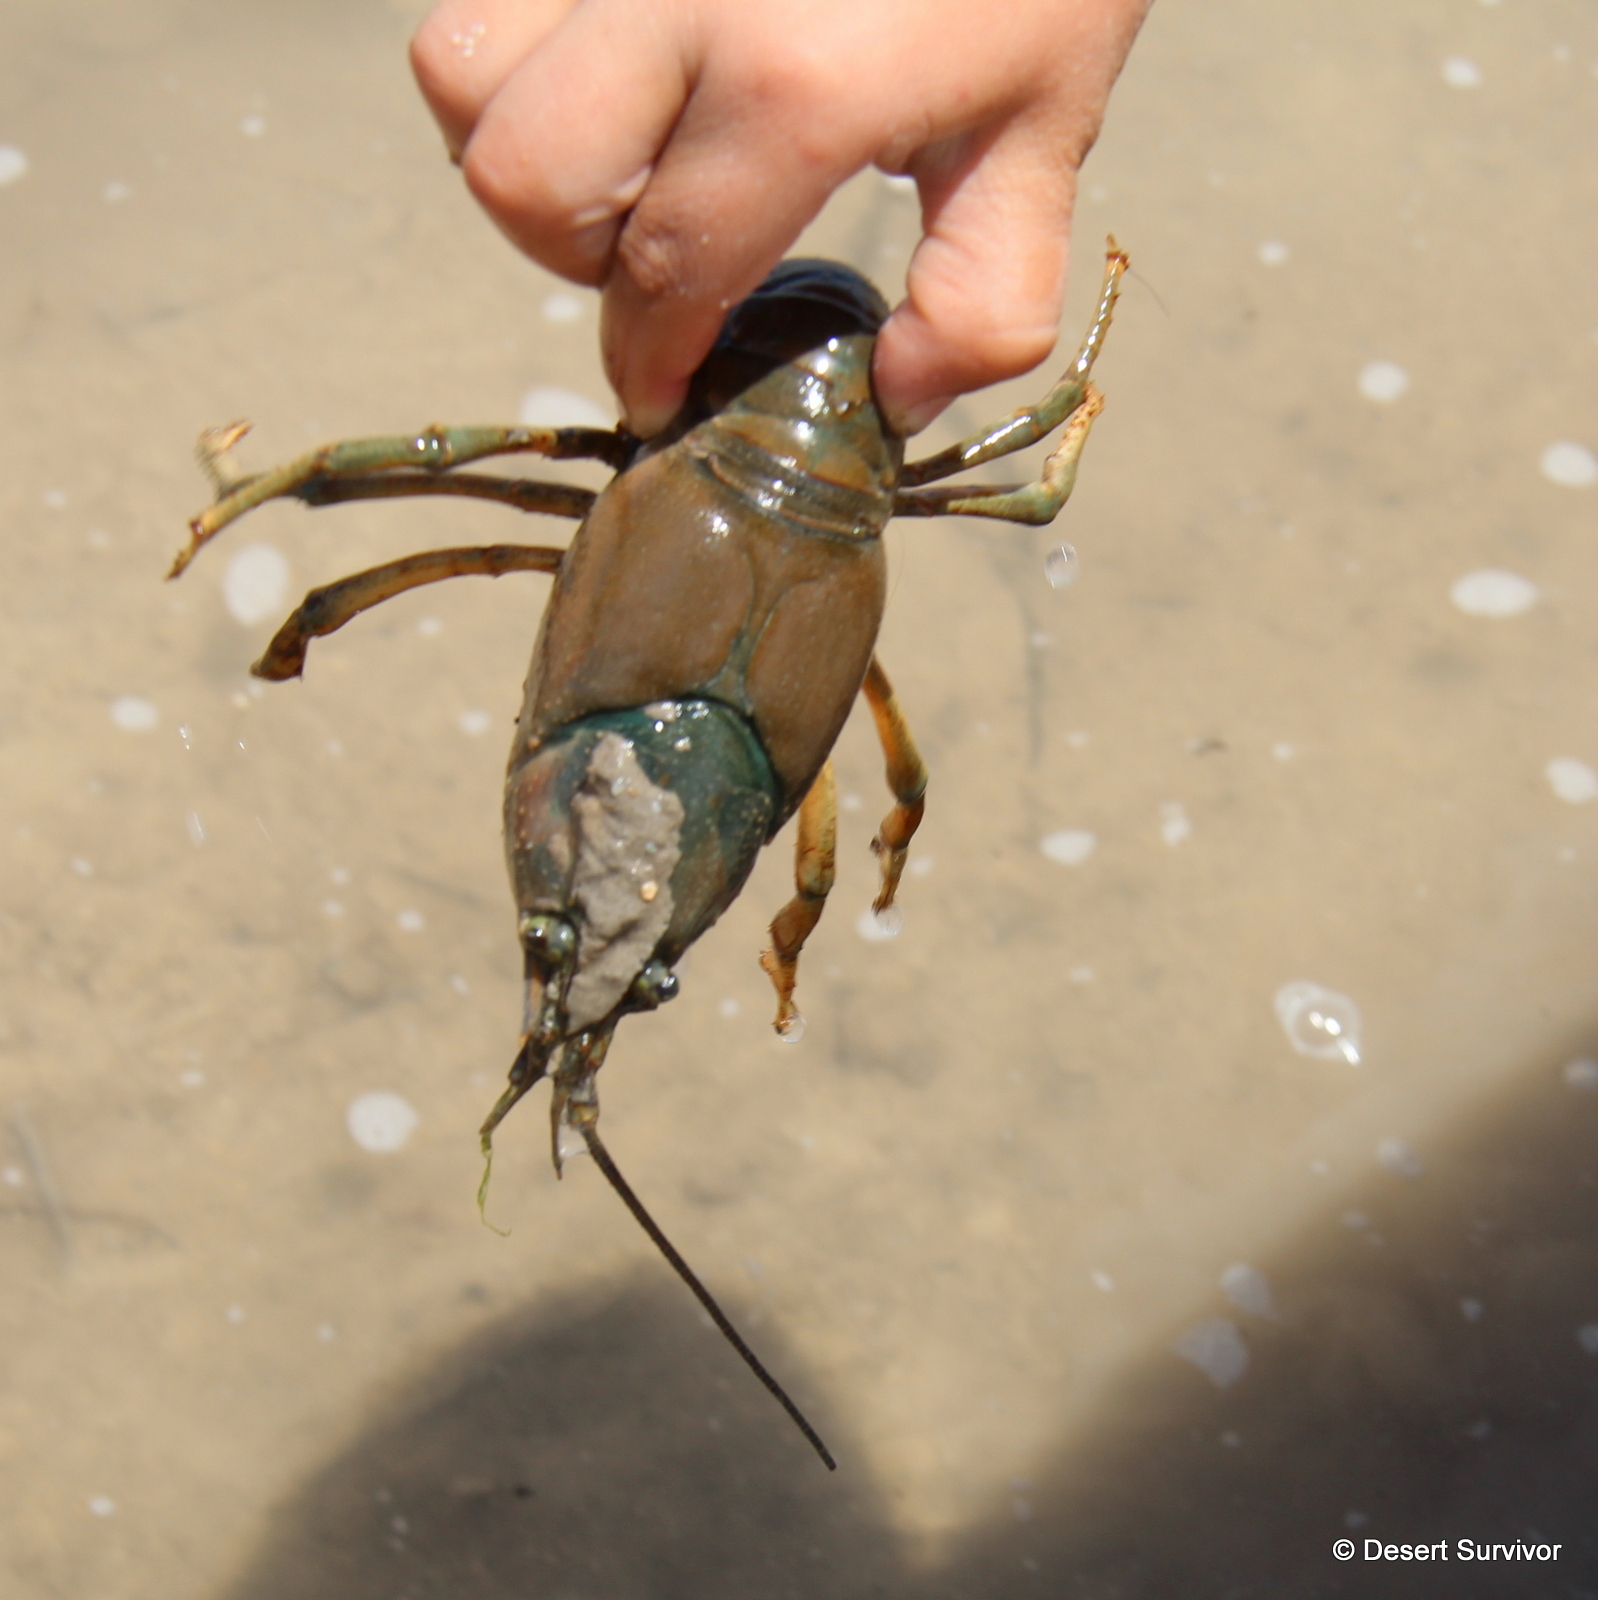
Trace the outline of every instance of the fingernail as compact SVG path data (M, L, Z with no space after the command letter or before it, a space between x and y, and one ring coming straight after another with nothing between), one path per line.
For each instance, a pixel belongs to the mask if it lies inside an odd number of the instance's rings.
M663 430L672 420L680 406L680 397L667 402L657 401L640 403L626 407L625 425L636 437L647 440Z
M926 399L905 408L885 408L889 425L901 438L909 438L927 426L949 406L956 397L949 395Z

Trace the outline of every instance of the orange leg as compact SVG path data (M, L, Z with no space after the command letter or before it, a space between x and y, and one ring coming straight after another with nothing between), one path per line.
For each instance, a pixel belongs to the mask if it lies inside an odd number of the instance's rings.
M877 658L873 655L863 687L886 758L886 778L896 803L883 821L871 846L881 861L881 887L873 908L879 915L893 904L910 842L922 819L928 774L890 684Z
M771 948L761 954L761 964L777 991L778 1005L774 1026L781 1036L796 1040L804 1025L793 998L800 952L820 918L835 878L836 836L836 787L830 759L818 774L799 808L795 866L796 893L771 923Z

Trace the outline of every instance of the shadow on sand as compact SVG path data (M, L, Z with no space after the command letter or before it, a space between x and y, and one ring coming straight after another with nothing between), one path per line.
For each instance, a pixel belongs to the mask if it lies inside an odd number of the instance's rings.
M1424 1177L1378 1177L1339 1199L1264 1269L1275 1310L1250 1317L1219 1302L1207 1311L1238 1323L1251 1358L1245 1376L1221 1390L1161 1345L1122 1370L1095 1418L986 1526L974 1527L933 1571L910 1565L846 1422L795 1384L844 1466L829 1476L665 1276L525 1310L461 1349L284 1506L228 1600L684 1600L728 1596L1080 1597L1084 1600L1299 1600L1328 1595L1598 1600L1598 1348L1598 1258L1598 1092L1567 1087L1554 1063L1542 1063L1428 1154ZM1559 1543L1558 1561L1462 1565L1457 1540ZM1364 1540L1449 1542L1447 1565L1364 1561ZM759 1340L776 1371L797 1370L768 1325ZM1360 1549L1352 1562L1333 1559L1333 1541L1346 1536Z

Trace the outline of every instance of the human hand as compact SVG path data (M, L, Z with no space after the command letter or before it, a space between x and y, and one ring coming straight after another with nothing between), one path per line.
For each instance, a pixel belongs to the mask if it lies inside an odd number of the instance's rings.
M840 184L868 164L916 180L924 230L907 272L906 296L879 334L873 369L878 396L893 426L910 435L959 394L1027 371L1052 351L1062 305L1077 171L1098 133L1106 101L1150 0L804 0L441 0L411 44L415 74L475 197L520 249L560 276L603 289L601 344L607 372L633 431L647 438L670 420L731 306L754 289Z

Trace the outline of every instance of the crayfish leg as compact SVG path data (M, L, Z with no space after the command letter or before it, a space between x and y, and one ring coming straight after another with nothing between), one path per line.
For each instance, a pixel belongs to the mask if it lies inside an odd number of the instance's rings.
M774 1027L780 1036L797 1041L804 1023L793 999L799 956L805 943L819 921L835 879L836 841L836 784L830 760L824 764L800 805L795 860L795 895L770 923L771 947L761 954L761 966L773 982L778 1001Z
M871 844L881 866L881 884L873 909L879 916L893 905L907 857L909 844L923 819L928 773L891 685L877 658L873 655L862 689L872 713L886 760L886 778L896 803L883 821Z

